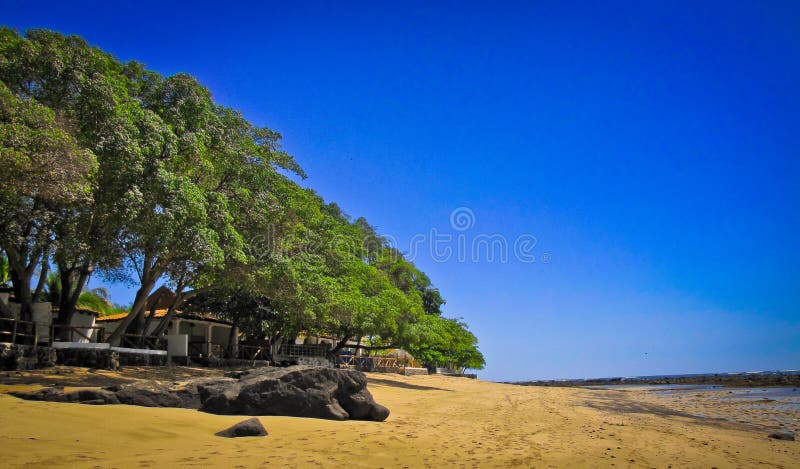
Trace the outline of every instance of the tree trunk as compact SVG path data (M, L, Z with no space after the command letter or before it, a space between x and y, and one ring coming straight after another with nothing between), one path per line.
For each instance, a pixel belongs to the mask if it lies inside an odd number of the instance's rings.
M34 300L38 299L42 292L44 284L46 283L47 276L50 266L47 258L43 257L40 268L40 272L36 288L33 294L33 298Z
M370 352L382 350L386 350L398 348L398 346L396 345L374 346L370 346L357 344L359 345L349 346L347 348L353 348L359 350L364 350Z
M160 337L164 332L168 326L171 321L173 320L177 310L176 311L177 306L181 301L180 295L178 295L175 300L169 308L166 315L161 320L156 328L153 332L152 336L156 337Z
M14 292L15 299L20 305L19 319L25 321L31 321L32 293L30 286L31 275L26 275L24 271L20 274L14 270L12 270L10 275Z
M143 283L137 291L130 313L126 317L122 319L117 327L107 340L113 346L119 346L125 333L130 325L144 310L148 296L154 286L158 276L154 276Z
M37 256L26 265L27 256L21 254L15 249L6 249L7 257L9 262L10 272L15 299L21 306L19 319L27 321L31 321L31 308L33 300L33 293L31 287L31 282L34 271L41 258L41 255Z
M353 338L353 336L348 333L346 333L342 340L339 341L336 345L330 352L331 355L337 355L340 350L347 344L347 342Z
M183 291L185 285L180 281L176 289L174 302L170 306L167 313L154 331L152 335L156 337L160 337L168 326L169 322L173 320L179 307L187 300L201 292L207 289L195 289L185 293Z
M71 323L80 295L93 269L90 265L83 265L74 267L59 266L59 276L61 283L61 290L59 300L59 305L58 324L62 326L60 332L62 340L67 340L68 332L67 328ZM79 272L76 279L75 276L75 271Z
M72 295L71 296L73 272L76 269L58 265L60 285L59 300L59 307L58 324L66 326L71 322L72 315L69 306Z
M156 311L156 304L153 304L150 310L150 314L146 316L141 329L139 333L141 336L139 342L140 347L143 347L145 343L145 337L146 339L148 329L155 315Z
M277 335L270 339L269 344L269 348L270 358L272 362L276 362L275 357L279 354L281 346L283 342L283 336Z
M229 357L234 359L238 357L238 340L239 330L238 326L235 321L230 330L228 341L228 351Z
M137 334L141 336L141 341L139 342L144 342L144 337L148 335L147 332L150 325L157 309L156 303L160 301L162 295L153 298L154 302L150 309L150 314L145 316L144 321L136 321L130 326L134 328L133 333ZM173 300L173 305L174 305L180 292L176 292L176 300ZM178 289L183 289L179 284Z
M12 318L12 313L10 309L6 303L1 301L0 302L0 317L7 318Z

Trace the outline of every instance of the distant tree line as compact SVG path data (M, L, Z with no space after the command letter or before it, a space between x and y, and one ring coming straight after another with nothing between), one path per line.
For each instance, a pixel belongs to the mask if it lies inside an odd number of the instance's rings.
M127 282L137 288L129 314L108 340L117 345L123 333L141 333L150 317L145 313L147 298L158 283L166 281L177 296L157 329L162 333L179 308L202 309L223 315L251 337L274 344L295 338L301 333L336 336L335 352L349 341L371 338L357 347L372 349L402 347L426 363L481 369L484 363L475 337L461 321L442 317L443 298L428 278L362 218L352 220L337 207L292 180L305 177L303 170L281 147L279 133L250 123L237 111L214 103L208 90L187 73L165 77L134 61L123 63L78 37L35 29L22 34L4 27L0 31L0 250L23 317L29 317L32 303L50 292L58 307L57 323L69 324L91 275L96 272L112 281Z

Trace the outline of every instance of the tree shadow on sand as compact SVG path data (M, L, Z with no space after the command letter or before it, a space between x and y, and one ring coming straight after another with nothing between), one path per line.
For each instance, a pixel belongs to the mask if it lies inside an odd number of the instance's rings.
M695 414L677 410L666 406L651 403L639 402L623 396L610 395L597 396L584 402L587 407L614 414L645 414L654 415L660 417L675 417L688 419L700 424L722 428L730 428L735 429L750 428L746 425L741 423L732 422L722 418L706 416L702 414ZM621 391L613 391L612 392L618 393Z
M368 377L367 380L369 384L377 384L406 389L416 390L420 390L443 391L452 392L452 390L428 386L417 385L384 379Z

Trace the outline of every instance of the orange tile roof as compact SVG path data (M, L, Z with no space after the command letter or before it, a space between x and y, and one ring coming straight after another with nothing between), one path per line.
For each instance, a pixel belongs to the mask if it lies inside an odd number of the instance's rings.
M114 321L123 319L129 315L129 311L124 313L115 314L98 317L96 321L100 322L105 321ZM163 318L167 313L168 309L161 309L155 311L155 318ZM146 312L146 316L150 317L150 311Z
M75 312L83 313L88 314L92 314L97 317L101 316L101 312L90 308L84 307L75 307ZM55 313L59 310L57 308L53 308Z
M179 318L193 320L202 320L211 321L224 324L231 324L229 321L223 320L211 313L186 313L177 311L175 315ZM104 322L121 320L128 316L129 312L124 313L102 316L96 319L96 322ZM167 309L160 309L155 311L154 318L162 318L166 316L168 311ZM146 317L150 317L150 312L146 311Z

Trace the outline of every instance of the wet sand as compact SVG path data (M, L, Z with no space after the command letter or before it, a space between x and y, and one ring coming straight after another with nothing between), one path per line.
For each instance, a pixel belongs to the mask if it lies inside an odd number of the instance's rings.
M694 409L684 408L643 392L517 386L441 376L404 377L386 374L369 374L369 388L377 400L393 412L386 422L342 422L286 417L260 417L270 434L267 438L222 439L213 434L244 418L240 416L218 416L185 409L158 409L127 406L94 406L24 401L4 394L11 389L30 389L42 384L100 386L115 381L144 378L154 374L161 380L220 372L212 370L164 369L127 369L124 374L67 369L21 374L0 374L0 459L5 467L169 467L192 466L242 467L510 467L752 467L764 464L774 467L799 467L800 443L768 439L766 429L754 425L693 416Z
M668 407L676 411L695 416L728 421L767 431L790 431L800 436L800 388L737 388L719 387L712 389L683 389L661 390L656 387L643 387L638 389L621 390L621 392L634 392L628 398Z

